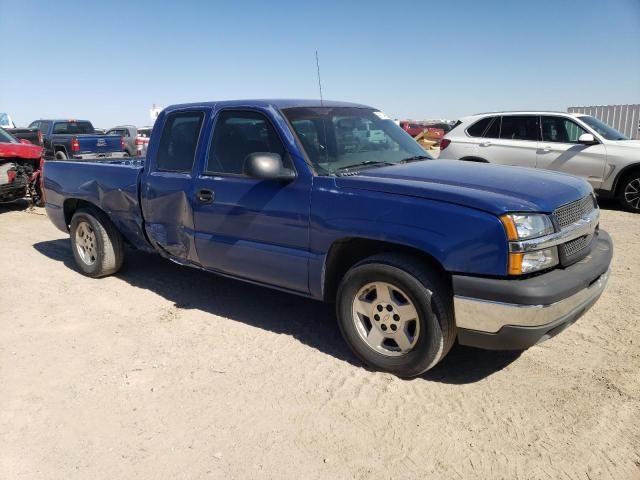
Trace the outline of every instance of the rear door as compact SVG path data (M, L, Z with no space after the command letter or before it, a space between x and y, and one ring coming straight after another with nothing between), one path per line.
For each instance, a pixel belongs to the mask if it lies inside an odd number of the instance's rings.
M594 188L598 188L602 185L606 164L606 150L604 144L588 145L581 144L577 141L582 134L589 133L577 123L566 117L560 116L546 115L541 118L542 141L537 152L537 168L559 171L579 176L590 182Z
M503 115L495 120L478 145L477 156L486 160L490 163L536 168L536 155L539 139L539 117L535 115Z
M204 128L206 113L206 109L186 109L170 112L159 119L162 125L160 141L154 144L148 158L149 164L141 185L141 203L147 236L160 251L173 259L187 263L197 263L198 259L194 245L194 234L193 211L190 194L193 190L193 174L196 157L203 154L199 139Z
M306 171L290 182L249 178L243 174L243 163L248 154L256 152L269 152L279 154L288 168L294 169L292 159L283 141L285 132L271 122L261 109L226 109L218 112L201 175L197 176L194 183L194 199L195 243L201 263L204 267L247 279L301 292L308 292L309 220L311 178Z

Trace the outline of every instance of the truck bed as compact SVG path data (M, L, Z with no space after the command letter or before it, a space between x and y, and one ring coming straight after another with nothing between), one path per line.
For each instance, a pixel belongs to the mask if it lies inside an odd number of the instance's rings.
M45 203L51 220L60 228L67 229L70 221L65 214L65 199L74 199L100 205L123 235L127 241L136 247L145 250L149 249L143 228L143 224L139 201L139 179L145 163L142 159L125 160L101 160L81 162L67 161L56 161L44 163L44 182L46 193Z

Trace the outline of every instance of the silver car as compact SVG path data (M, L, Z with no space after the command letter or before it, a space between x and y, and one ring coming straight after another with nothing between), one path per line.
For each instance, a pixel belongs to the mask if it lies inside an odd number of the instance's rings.
M579 176L589 181L599 196L616 198L628 210L640 213L640 140L630 140L621 133L596 118L587 115L558 112L541 112L523 111L519 112L497 112L474 115L462 118L442 141L440 158L492 163L554 170Z

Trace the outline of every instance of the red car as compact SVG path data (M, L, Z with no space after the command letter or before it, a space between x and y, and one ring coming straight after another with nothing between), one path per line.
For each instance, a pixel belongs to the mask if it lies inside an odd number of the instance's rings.
M424 131L426 132L426 136L434 140L439 140L443 138L445 134L444 129L440 128L432 127L422 124L414 122L406 121L400 121L400 127L404 129L408 134L415 138Z
M0 127L0 202L6 202L21 198L28 198L39 204L41 200L40 175L43 159L43 148L32 144L27 140L18 140Z

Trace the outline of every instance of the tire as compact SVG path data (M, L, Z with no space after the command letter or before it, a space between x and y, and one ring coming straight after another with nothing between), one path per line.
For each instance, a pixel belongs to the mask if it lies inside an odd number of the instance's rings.
M67 160L68 158L65 152L61 151L57 151L55 154L55 159L58 160Z
M621 183L619 192L618 199L623 208L634 213L640 213L640 171L636 171L625 177Z
M432 368L449 352L456 338L456 329L453 308L453 300L449 283L443 274L422 264L412 257L398 254L383 254L367 258L350 269L343 278L338 289L336 305L338 322L342 335L356 356L373 369L386 371L405 378L414 377ZM384 338L381 344L378 340L381 334Z
M113 224L103 213L93 209L79 209L72 217L70 229L72 251L77 265L84 275L94 278L99 278L116 273L122 266L124 255L124 248L122 236Z

